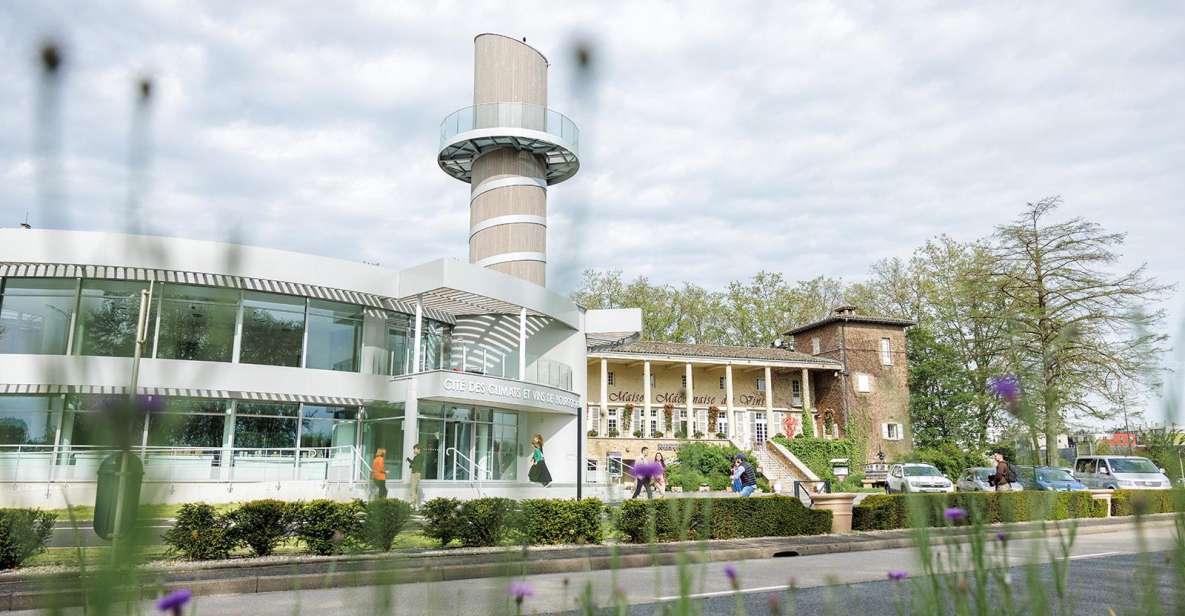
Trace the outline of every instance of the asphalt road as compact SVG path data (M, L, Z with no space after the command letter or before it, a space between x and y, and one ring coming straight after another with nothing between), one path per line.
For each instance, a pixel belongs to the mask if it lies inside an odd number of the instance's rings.
M910 586L886 581L888 570L904 570L915 576L919 571L914 549L879 550L734 562L748 614L768 614L769 595L783 596L791 578L798 589L793 596L797 614L855 613L866 616L898 614L893 597ZM443 614L460 616L515 613L507 592L511 579L491 578L385 587L365 587L239 595L215 595L196 598L194 614L260 616L310 614ZM1108 532L1078 536L1073 548L1070 570L1071 592L1080 606L1090 606L1086 614L1106 614L1106 607L1127 608L1138 594L1134 580L1137 562L1148 557L1161 573L1159 583L1168 599L1176 592L1163 552L1172 547L1172 526L1163 524L1145 528L1142 539L1132 524ZM629 605L628 614L656 614L679 594L679 568L674 566L529 576L526 580L534 594L523 602L523 613L538 614L561 613L574 607L576 595L590 583L596 603L606 606L618 592ZM686 567L692 596L703 614L733 614L737 599L724 572L725 562ZM1047 562L1051 540L1023 540L1008 542L1009 564L1015 567L1028 562ZM1024 574L1019 568L1011 573L1016 588ZM147 604L143 613L153 613ZM1041 568L1049 575L1048 565Z

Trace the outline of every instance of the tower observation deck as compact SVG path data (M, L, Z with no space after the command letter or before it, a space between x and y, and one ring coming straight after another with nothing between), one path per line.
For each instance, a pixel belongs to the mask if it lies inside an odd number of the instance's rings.
M447 116L442 123L438 164L448 175L471 184L469 262L521 278L542 286L546 284L546 189L571 177L578 171L579 130L569 118L547 107L547 58L524 42L497 34L479 34L475 39L474 103Z

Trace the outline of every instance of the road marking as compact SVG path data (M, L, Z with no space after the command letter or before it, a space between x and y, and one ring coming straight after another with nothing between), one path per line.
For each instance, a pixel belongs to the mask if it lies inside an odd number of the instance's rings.
M747 594L757 592L766 592L784 590L788 590L789 586L783 585L775 586L748 588L743 588L738 591L728 590L692 594L685 597L689 599L697 599L731 595L735 593ZM662 602L675 601L684 597L676 595L674 596L655 597L655 602Z
M1090 554L1086 554L1070 556L1069 560L1085 559L1090 558L1095 558L1114 555L1124 554L1124 552L1116 551L1110 551L1108 552L1103 552Z

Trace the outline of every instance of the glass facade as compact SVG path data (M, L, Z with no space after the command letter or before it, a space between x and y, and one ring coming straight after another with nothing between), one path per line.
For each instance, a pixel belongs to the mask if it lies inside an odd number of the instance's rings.
M386 333L386 352L385 363L379 373L393 376L410 373L412 346L410 342L414 334L414 320L410 316L397 313L389 313L385 323Z
M141 291L147 288L146 283L102 280L84 280L81 287L78 323L75 345L79 355L131 357L133 353L141 301Z
M246 292L242 304L242 335L240 357L242 363L297 367L301 366L305 328L306 300L302 298L264 293Z
M300 407L299 403L277 403L245 402L241 401L236 404L235 422L233 433L233 444L235 448L291 449L297 447L297 441Z
M165 284L157 294L156 348L155 357L169 359L227 362L233 361L233 354L236 323L241 292L237 290L169 284Z
M223 446L224 432L224 423L230 407L230 401L219 399L167 398L164 403L163 412L150 414L148 418L148 434L147 445L154 447L178 447L217 448Z
M311 368L352 372L358 372L363 324L363 315L360 307L351 305L327 302L319 300L310 300L308 314L308 353L305 366Z
M344 446L352 446L355 442L353 434L355 427L353 421L357 419L357 407L323 406L305 404L302 409L300 443L301 448L322 448Z
M424 479L455 480L516 480L519 457L518 413L496 409L420 402L418 406L419 414L419 443L425 458Z
M75 307L76 280L62 279L10 278L4 281L0 298L0 353L39 354L66 354L68 338Z
M60 396L0 396L0 445L53 445L62 411Z

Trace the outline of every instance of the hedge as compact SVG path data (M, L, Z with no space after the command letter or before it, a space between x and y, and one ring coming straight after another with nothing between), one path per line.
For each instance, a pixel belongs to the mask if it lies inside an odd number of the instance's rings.
M831 512L807 509L798 499L782 496L763 496L750 498L694 498L665 500L629 500L622 503L616 526L629 542L640 543L648 541L651 535L650 527L653 522L653 536L658 541L671 541L683 539L717 539L824 534L831 531Z
M831 466L831 459L846 458L852 461L856 459L854 444L848 439L833 439L815 438L801 435L791 440L784 435L775 435L773 440L784 447L798 458L820 478L833 481L837 481Z
M201 502L184 504L179 508L173 527L163 534L162 540L169 548L170 553L179 554L189 560L215 560L228 558L236 543L231 530L230 515L218 512L212 505Z
M579 500L540 499L525 500L520 503L520 507L523 537L528 544L598 544L604 540L604 532L601 522L601 517L606 508L599 499L586 498Z
M1179 502L1176 490L1116 490L1112 493L1111 502L1111 515L1116 516L1128 516L1138 514L1172 513L1179 511L1185 511L1185 500Z
M264 499L245 503L227 515L231 526L230 535L235 543L246 544L258 556L269 556L279 543L292 534L300 507L298 503L289 502L272 499Z
M53 513L31 509L14 508L10 509L0 509L0 571L17 567L30 557L44 550L52 533L57 516Z
M966 523L976 520L987 523L1028 521L1038 519L1057 520L1073 518L1106 517L1105 504L1101 505L1086 491L1064 492L1021 491L998 493L994 492L974 493L870 495L853 509L853 530L884 530L905 528L913 525L910 513L910 499L916 499L928 525L944 525L943 512L950 507L961 507L969 513Z

